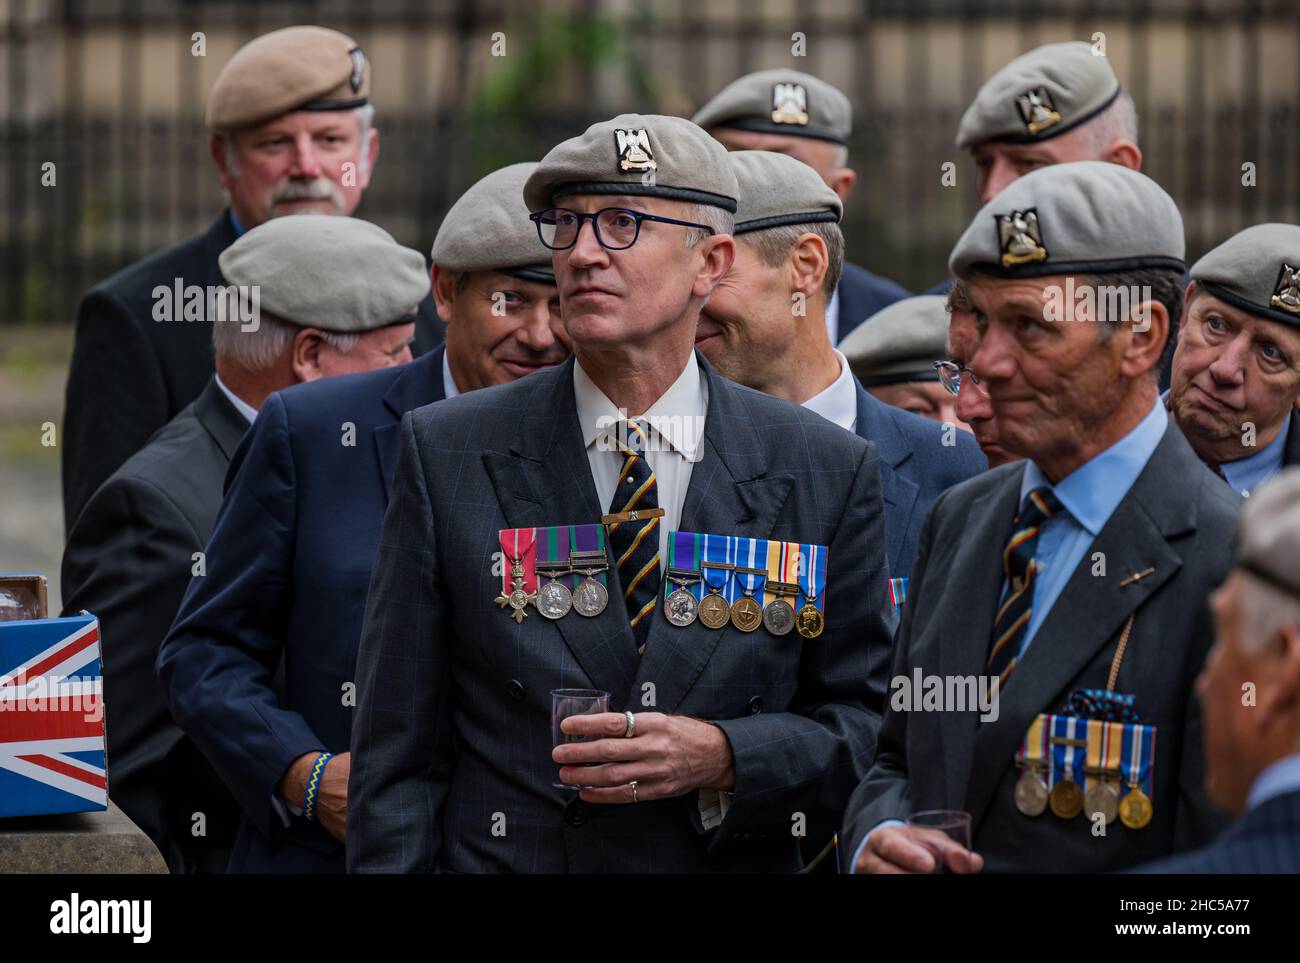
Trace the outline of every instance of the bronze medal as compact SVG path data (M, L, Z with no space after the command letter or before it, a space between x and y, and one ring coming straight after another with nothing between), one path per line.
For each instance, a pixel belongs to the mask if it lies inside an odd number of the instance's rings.
M709 628L715 629L722 628L730 621L730 608L722 594L715 592L711 592L699 603L698 610L699 621Z
M1119 805L1119 816L1123 824L1127 827L1135 830L1143 828L1150 822L1153 814L1153 808L1150 800L1137 784L1132 784L1129 791L1123 798Z
M1102 780L1097 783L1087 790L1084 797L1085 814L1091 819L1098 813L1102 814L1105 824L1109 825L1117 817L1119 810L1119 793L1117 788L1108 781Z
M1078 784L1071 779L1067 778L1055 784L1050 793L1049 800L1052 811L1059 818L1068 820L1077 817L1083 810L1083 794Z
M749 595L744 595L733 603L730 609L729 617L732 625L744 632L754 632L763 621L763 610L757 601Z
M1017 809L1025 816L1034 817L1041 815L1046 809L1048 804L1048 793L1046 787L1037 771L1027 767L1022 773L1015 786L1014 797Z

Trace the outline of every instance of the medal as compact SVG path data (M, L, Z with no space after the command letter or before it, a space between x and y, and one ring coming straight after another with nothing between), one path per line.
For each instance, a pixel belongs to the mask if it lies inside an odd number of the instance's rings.
M736 566L735 571L743 595L733 603L730 610L730 622L738 629L744 632L754 632L763 622L763 609L753 596L766 577L766 569ZM750 555L754 552L756 541L750 540ZM759 577L758 582L754 581L755 577Z
M540 614L549 619L556 620L567 614L573 606L571 589L558 579L571 573L569 566L569 534L566 526L542 529L536 538L537 550L536 570L539 576L544 575L549 579L539 587L534 605Z
M817 607L818 598L822 590L826 567L825 549L816 545L808 545L806 587L800 585L800 594L806 603L797 611L795 628L802 637L810 639L819 637L824 630L825 622L821 609Z
M509 607L511 616L520 625L526 617L526 607L530 602L535 603L538 593L531 588L535 583L536 575L528 571L533 557L529 554L534 545L535 529L499 530L499 542L510 567L508 576L503 575L502 593L495 600L501 609Z
M1126 724L1123 729L1123 744L1121 764L1128 790L1119 803L1119 818L1126 827L1135 830L1141 829L1150 823L1153 816L1153 803L1142 787L1150 778L1150 772L1154 756L1155 728L1138 724Z
M692 591L686 587L700 581L699 573L693 570L681 570L670 568L666 574L668 580L678 587L666 597L664 608L665 616L671 624L680 627L688 626L697 619L698 604Z
M1143 828L1150 822L1153 814L1153 805L1137 783L1129 783L1129 791L1123 798L1119 805L1119 816L1125 826L1135 830Z
M605 585L595 577L608 571L608 560L604 543L604 528L598 525L577 525L571 527L571 546L569 562L572 570L586 577L572 590L572 607L580 614L586 617L596 617L604 611L608 603L608 593Z
M1039 773L1040 766L1032 765L1025 761L1021 774L1015 786L1014 798L1017 809L1023 814L1030 817L1040 816L1046 809L1048 804L1048 792Z
M1077 783L1070 779L1064 779L1054 784L1049 798L1051 809L1056 816L1063 819L1071 819L1079 815L1083 808L1083 794Z
M1079 815L1083 810L1083 790L1074 779L1074 771L1083 769L1087 743L1086 739L1078 739L1078 725L1087 721L1065 716L1052 716L1053 734L1049 741L1051 747L1052 769L1051 777L1052 785L1049 797L1049 804L1054 814L1059 818L1069 820Z
M1120 798L1118 788L1102 776L1098 782L1086 791L1084 798L1085 811L1089 818L1093 818L1097 814L1101 814L1107 826L1114 821L1119 812Z
M763 608L763 625L772 635L783 636L790 633L795 628L796 614L792 605L784 597L798 595L798 585L793 583L774 583L769 580L767 589L776 596Z
M726 625L730 619L730 609L724 593L730 571L735 567L726 558L729 540L722 536L705 535L705 559L701 562L703 580L708 591L698 605L698 618L707 628L718 629Z
M1102 718L1089 718L1087 722L1088 764L1085 771L1089 784L1084 797L1085 815L1092 820L1099 812L1108 826L1118 815L1120 795L1117 787L1112 780L1120 779L1123 771L1118 767L1121 739L1111 737L1122 734L1122 725Z

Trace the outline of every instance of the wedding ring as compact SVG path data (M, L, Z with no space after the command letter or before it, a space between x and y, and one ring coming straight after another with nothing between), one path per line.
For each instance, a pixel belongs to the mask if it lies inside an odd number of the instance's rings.
M635 731L635 718L633 713L629 710L625 710L626 726L624 736L626 738L633 738Z
M635 804L639 802L637 795L637 781L634 780L629 783L633 793L633 800Z

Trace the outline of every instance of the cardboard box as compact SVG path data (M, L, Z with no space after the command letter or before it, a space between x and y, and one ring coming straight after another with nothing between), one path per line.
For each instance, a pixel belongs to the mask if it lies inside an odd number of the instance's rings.
M0 622L0 817L99 811L107 809L107 789L102 678L99 625L95 616L85 613L74 617Z

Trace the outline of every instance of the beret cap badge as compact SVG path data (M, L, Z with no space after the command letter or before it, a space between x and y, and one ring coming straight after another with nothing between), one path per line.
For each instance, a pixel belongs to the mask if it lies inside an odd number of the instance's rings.
M806 126L809 122L809 116L807 112L807 96L805 87L800 83L773 83L771 119L773 123Z
M365 56L360 47L356 46L349 50L348 55L352 63L352 69L349 81L353 93L358 93L361 89L364 80L365 66Z
M1270 300L1270 306L1280 309L1294 315L1300 315L1300 271L1295 266L1283 263L1274 292Z
M619 157L618 168L619 172L646 171L653 171L657 169L657 164L653 157L647 129L643 128L616 129L615 133Z
M1046 87L1037 87L1027 91L1016 98L1016 105L1029 134L1035 135L1061 122L1061 115L1056 109L1050 94Z
M995 215L997 225L1002 267L1008 267L1047 260L1048 252L1043 245L1036 207L1021 211L1013 211L1009 214Z

